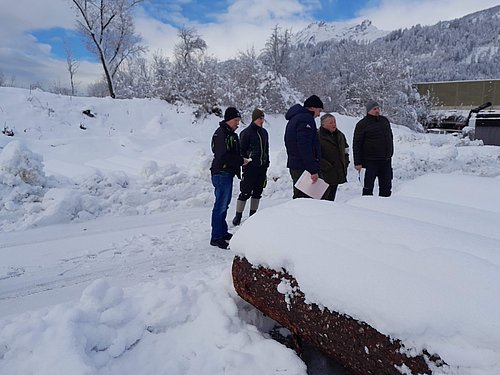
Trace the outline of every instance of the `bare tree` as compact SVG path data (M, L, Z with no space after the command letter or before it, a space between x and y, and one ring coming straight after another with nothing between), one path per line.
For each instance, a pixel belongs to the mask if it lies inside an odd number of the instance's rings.
M123 61L128 58L144 52L146 47L139 45L140 38L134 31L134 26L132 18L132 8L145 0L72 0L79 14L77 21L78 28L80 32L87 39L87 49L98 57L103 67L105 76L107 83L110 97L115 98L115 91L113 79Z
M203 59L203 54L207 47L206 42L200 37L195 28L182 27L178 32L178 41L175 46L174 51L174 58L173 75L171 81L171 87L170 96L171 100L183 100L210 107L213 103L214 93L211 81L218 81L214 77L217 69L213 67L218 63L210 58Z
M71 91L71 95L73 96L75 95L75 91L74 76L79 67L79 63L73 56L73 52L67 41L68 40L64 40L64 47L66 55L67 69L70 77Z
M273 29L271 34L267 41L263 53L264 63L269 66L276 75L284 75L289 65L291 48L291 37L292 35L291 31L287 29L283 30L277 24Z
M184 67L190 67L198 56L204 53L207 48L207 44L198 34L194 28L182 27L178 32L179 42L175 45L174 50L175 61L180 65Z

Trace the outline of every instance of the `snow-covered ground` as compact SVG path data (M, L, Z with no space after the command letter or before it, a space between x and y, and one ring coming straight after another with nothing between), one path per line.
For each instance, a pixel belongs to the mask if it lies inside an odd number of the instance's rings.
M445 135L417 134L395 124L394 196L388 199L359 197L361 186L352 167L349 172L349 183L340 186L335 203L305 200L290 202L291 188L283 142L284 117L267 115L272 164L260 211L238 229L229 252L209 246L210 221L213 193L208 169L211 161L210 138L220 119L213 116L197 120L188 106L173 106L159 100L121 100L67 97L13 88L0 88L0 126L14 131L14 138L0 134L0 374L256 374L306 374L306 366L293 352L269 338L261 328L272 324L234 294L229 271L234 252L246 254L255 261L295 271L303 289L321 304L343 309L388 333L401 336L419 348L426 347L438 353L453 366L448 373L487 375L500 372L500 341L498 292L500 288L500 238L495 230L499 225L500 148ZM348 264L360 264L353 272L335 273L336 280L310 271L299 246L307 232L307 251L333 269L349 270ZM338 125L351 143L356 118L337 116ZM356 275L377 281L368 292ZM432 294L412 294L419 284ZM253 254L261 242L267 254ZM400 291L410 292L412 300L401 299ZM332 237L343 246L334 250ZM395 308L389 316L382 306ZM285 258L281 249L293 248ZM337 288L324 287L335 281ZM234 198L239 189L235 179ZM87 109L95 118L82 114Z

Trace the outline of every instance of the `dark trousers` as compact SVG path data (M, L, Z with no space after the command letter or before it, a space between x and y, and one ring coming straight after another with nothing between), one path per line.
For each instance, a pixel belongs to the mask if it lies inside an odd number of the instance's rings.
M240 184L240 193L237 200L246 201L251 197L255 199L260 199L262 195L263 190L267 183L267 167L244 167L242 177Z
M226 172L222 172L212 175L212 183L215 189L214 193L215 195L215 200L211 218L211 225L212 229L211 234L211 240L216 240L224 238L228 232L228 226L226 221L227 211L228 210L232 195L233 179L233 175Z
M298 189L295 186L296 183L304 171L305 170L301 170L289 169L290 174L293 182L293 199L300 198L310 198L309 196Z
M363 190L363 195L373 195L373 191L374 187L375 179L378 178L379 192L379 196L386 197L391 197L392 183L393 173L392 168L391 159L386 160L377 160L367 161L362 165L365 169L364 185Z
M326 190L324 196L323 194L322 200L325 200L334 201L335 199L338 186L339 185L329 185L328 189Z

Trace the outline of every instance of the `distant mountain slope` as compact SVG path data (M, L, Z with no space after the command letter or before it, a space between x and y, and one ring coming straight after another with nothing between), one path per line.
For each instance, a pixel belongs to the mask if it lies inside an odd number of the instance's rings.
M298 45L314 45L321 42L332 40L336 40L349 39L359 41L371 42L390 33L387 31L379 30L377 27L373 26L370 20L365 20L360 24L341 22L315 22L310 24L305 28L298 32L294 36L294 43Z
M360 43L368 50L376 50L389 59L398 60L405 60L411 71L413 82L422 82L457 80L500 79L500 5L450 21L443 21L431 26L417 25L407 29L401 29L390 32L379 30L368 19L358 24L314 22L295 34L295 51L302 51L298 58L303 58L304 51L319 61L335 51L339 59L348 60L354 48L339 48L339 44L347 41Z
M500 78L500 5L450 21L443 21L431 26L423 26L417 25L407 29L394 31L382 38L374 42L389 53L393 55L405 55L412 64L417 81L450 80L477 79Z

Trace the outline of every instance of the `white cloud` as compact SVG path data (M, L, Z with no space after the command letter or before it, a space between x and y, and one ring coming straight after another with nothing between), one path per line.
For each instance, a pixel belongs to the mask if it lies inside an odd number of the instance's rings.
M237 0L230 5L226 12L216 15L216 22L203 24L193 21L182 22L187 26L194 27L208 45L207 53L221 59L235 58L239 53L253 47L258 51L264 47L266 40L271 33L271 29L276 25L297 31L314 20L306 15L306 8L299 1L293 0ZM167 55L172 55L174 46L177 41L177 29L147 16L144 12L140 12L140 16L136 21L136 30L144 38L144 44L148 45L150 52L161 50ZM181 19L179 14L176 18Z
M258 51L262 49L274 26L278 24L282 28L293 29L295 32L314 20L306 15L307 8L296 0L271 1L267 0L237 0L232 3L225 12L215 16L217 22L202 24L192 21L184 24L195 28L208 45L208 54L213 55L221 59L236 57L238 53L253 47ZM172 54L174 45L177 41L177 28L164 24L157 20L151 20L142 12L136 23L136 30L141 34L151 51L160 49L168 55Z
M70 0L46 0L42 1L32 0L0 0L0 25L0 70L9 81L12 77L16 86L26 87L35 83L40 83L48 88L56 82L67 83L69 87L69 77L66 67L66 61L53 58L51 54L51 46L37 41L30 33L34 30L58 27L72 29L75 24L75 12L70 6ZM85 85L99 77L100 73L100 65L82 61L75 79Z
M237 0L230 5L226 14L222 15L221 20L238 23L243 22L259 23L261 21L274 20L281 20L297 18L298 15L304 15L306 8L299 1L295 0L269 1L270 0Z
M70 0L46 0L42 1L32 0L0 0L0 19L2 26L0 33L1 36L13 31L25 31L55 27L72 28L74 25L74 12L70 6Z
M144 12L139 11L135 20L135 26L136 32L140 34L143 39L142 44L147 46L150 54L160 51L167 55L172 55L174 46L177 38L177 29L171 25L163 23L160 21L147 16Z
M398 0L383 0L376 5L371 5L362 9L358 13L361 19L370 19L375 26L383 30L394 30L400 28L407 28L417 24L426 25L432 25L440 21L449 20L462 17L468 14L499 5L498 0L477 0L473 1L467 0L408 0L404 1Z

